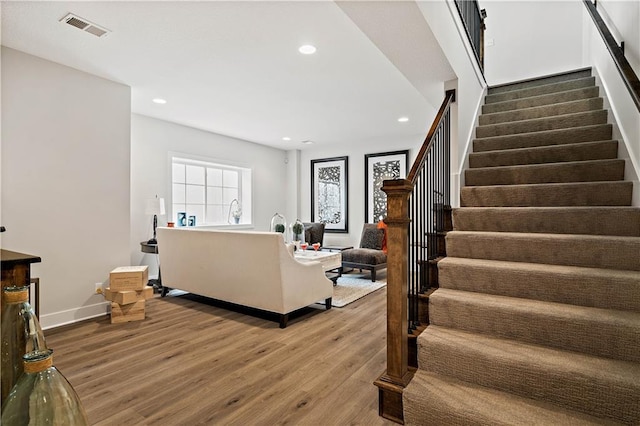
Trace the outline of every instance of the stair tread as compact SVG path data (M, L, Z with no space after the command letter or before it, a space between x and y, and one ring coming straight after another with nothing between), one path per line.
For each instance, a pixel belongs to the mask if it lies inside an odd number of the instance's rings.
M553 93L561 91L565 91L571 88L589 87L595 85L595 77L585 77L576 79L539 85L540 86L530 87L505 92L485 95L485 103L489 104L490 103L500 102L504 100L516 99L520 99L532 97L547 93Z
M608 140L606 141L600 141L573 143L558 145L551 145L495 150L477 152L469 154L469 168L472 169L484 167L490 167L507 166L529 164L544 164L556 162L586 161L590 160L609 159L617 159L617 146L618 142L614 140Z
M599 96L599 88L595 86L578 88L543 94L526 98L508 100L486 104L482 105L482 113L487 114L512 111L517 109L540 106L549 105L559 102L565 102L573 100L577 100L591 98Z
M543 105L512 109L512 110L488 113L481 114L479 118L480 126L484 125L501 124L515 121L524 120L518 118L518 116L527 115L532 116L527 119L535 119L548 118L568 114L602 109L603 99L597 96L588 98L561 102L557 102Z
M561 207L463 207L454 209L453 214L454 230L465 231L521 232L546 233L562 233L596 235L640 236L640 208L623 206L563 206ZM594 227L593 222L600 225Z
M550 301L561 303L640 312L640 275L637 271L617 270L565 265L556 265L500 260L465 258L449 256L438 264L439 284L440 288L446 288L483 293Z
M545 131L560 129L573 128L599 124L606 124L607 120L607 111L603 109L597 110L565 114L547 117L527 119L496 124L480 125L476 127L476 138L481 139L491 137L532 133L537 133Z
M578 182L609 181L620 181L624 179L624 173L625 161L618 159L599 159L597 160L570 161L554 163L527 164L487 167L479 167L465 170L465 181L467 186L508 185L512 184L543 183Z
M498 147L501 149L540 146L561 145L567 143L589 142L601 140L604 138L611 138L612 130L612 124L594 124L577 127L565 128L505 135L480 138L476 137L473 141L474 152L478 152L494 150Z
M435 424L496 425L532 424L541 425L561 424L567 426L596 425L611 425L620 424L610 420L592 416L552 404L523 397L467 382L443 375L422 370L418 370L403 393L406 424Z
M527 233L511 232L466 231L450 231L446 237L447 253L451 256L527 262L534 263L555 264L640 271L640 237L628 236L612 236L573 234Z
M505 207L528 206L591 206L630 206L633 183L628 181L606 181L602 182L543 183L506 185L473 186L461 188L461 203L463 207L480 205L485 206Z
M590 66L578 69L541 76L532 78L528 78L516 81L494 85L488 87L488 94L494 94L518 90L522 88L527 88L543 86L549 84L563 82L592 77L591 73L592 69Z
M517 340L524 342L611 358L636 362L640 362L640 312L598 308L500 295L493 295L453 289L440 288L430 296L429 316L430 324Z
M418 338L418 360L420 369L451 376L485 386L565 406L571 409L585 410L594 415L613 418L632 423L640 421L640 406L637 402L640 397L640 363L605 358L468 332L431 325Z

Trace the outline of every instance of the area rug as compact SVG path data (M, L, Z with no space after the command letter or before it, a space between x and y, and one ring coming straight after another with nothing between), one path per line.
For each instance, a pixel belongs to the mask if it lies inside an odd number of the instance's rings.
M385 274L379 274L376 281L372 282L369 273L360 274L356 273L346 274L338 278L336 287L335 285L332 301L332 306L340 308L345 306L387 285Z

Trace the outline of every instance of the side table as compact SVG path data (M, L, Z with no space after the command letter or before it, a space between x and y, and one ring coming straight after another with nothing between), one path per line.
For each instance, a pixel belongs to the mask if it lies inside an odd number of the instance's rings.
M13 286L29 286L33 281L35 284L35 302L34 304L37 318L40 316L40 299L39 278L31 278L31 264L41 262L41 258L37 256L0 249L1 283L2 288ZM0 304L3 304L2 299L2 293L0 290Z
M162 297L166 296L169 289L162 285L160 265L158 261L158 279L149 279L148 285L151 286L160 293ZM149 243L146 241L142 241L144 242L140 242L141 248L141 252L151 254L158 254L158 245Z

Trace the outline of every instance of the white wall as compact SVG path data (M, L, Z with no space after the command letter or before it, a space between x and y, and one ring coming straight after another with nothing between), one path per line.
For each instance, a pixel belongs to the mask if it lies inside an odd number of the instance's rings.
M637 75L640 75L640 2L636 0L635 1L603 0L598 0L597 7L598 11L605 21L617 42L625 41L625 56Z
M489 86L576 69L582 67L582 13L585 8L581 0L561 1L505 1L481 0L480 5L487 11L485 38L485 76Z
M41 256L42 263L33 265L32 274L41 279L40 322L44 328L107 313L103 296L94 294L96 282L108 282L110 271L115 267L128 264L130 231L129 209L130 87L116 83L2 46L2 224L8 228L2 239L2 248Z
M583 11L584 27L583 49L585 65L592 66L600 89L600 94L605 100L605 107L609 112L608 122L613 124L613 138L619 141L618 157L625 160L625 180L633 181L634 185L632 204L640 207L640 113L635 105L609 52L591 17L586 9ZM630 13L637 10L631 5Z
M150 275L157 275L157 263L154 255L145 255L140 252L140 242L148 240L152 235L151 217L144 214L145 200L156 195L165 199L168 214L170 214L171 194L169 152L175 152L208 159L227 164L251 168L252 172L253 209L252 214L254 229L260 231L268 231L272 215L276 212L284 212L286 207L287 181L287 167L285 163L286 151L280 150L140 115L132 114L131 147L131 227L130 252L132 265L145 264L150 265ZM167 216L159 218L159 225L164 226L168 220Z
M343 146L319 147L310 148L301 151L300 160L300 208L302 221L311 221L311 172L310 161L315 159L348 156L348 233L325 233L323 245L333 245L358 247L363 226L365 222L365 165L364 158L365 154L370 154L409 149L409 168L423 140L418 139L414 141L389 141L385 143L372 143L365 148L349 146L347 142ZM288 222L295 219L287 217Z
M475 130L486 87L485 83L463 28L455 5L452 0L433 2L419 2L420 8L433 33L440 44L458 79L444 83L444 89L456 89L456 102L452 107L452 126L456 126L452 132L451 161L452 195L451 200L453 208L459 206L459 188L464 185L463 172L466 161L471 148L471 141L475 134Z

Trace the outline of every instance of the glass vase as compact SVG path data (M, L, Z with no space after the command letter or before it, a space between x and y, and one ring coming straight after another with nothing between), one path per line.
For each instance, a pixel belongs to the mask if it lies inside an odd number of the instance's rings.
M67 426L80 426L89 425L85 411L77 394L69 382L53 365L52 350L28 353L23 357L24 363L24 371L11 391L3 407L1 419L2 424L14 426L42 426L46 425Z
M295 243L305 242L305 230L304 225L299 219L295 219L297 220L291 224L290 229L291 241Z
M271 232L277 232L282 233L285 238L285 242L287 242L286 233L287 226L286 225L286 221L285 217L281 214L277 213L275 213L271 220L271 224L270 229Z
M31 306L28 302L29 286L23 287L8 287L3 289L3 298L5 305L0 319L1 325L1 401L4 402L23 371L23 357L26 353L43 351L47 350L45 339L37 318Z

